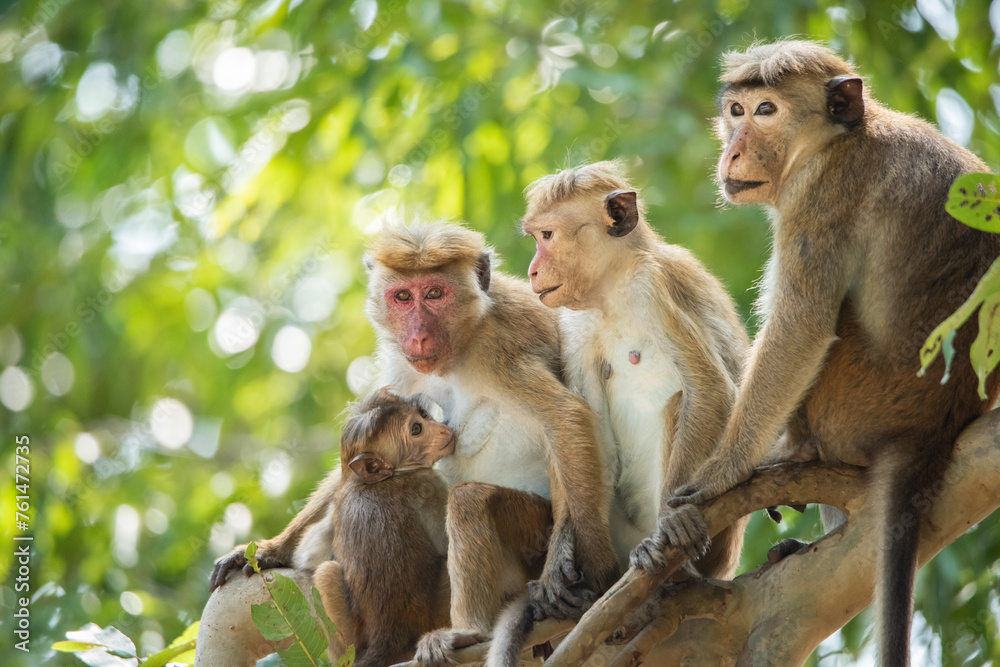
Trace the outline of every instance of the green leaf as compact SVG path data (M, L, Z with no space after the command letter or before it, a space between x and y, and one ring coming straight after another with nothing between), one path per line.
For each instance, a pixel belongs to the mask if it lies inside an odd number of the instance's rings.
M149 656L146 660L142 662L142 667L162 667L168 663L175 663L193 665L194 659L194 651L196 644L196 640L190 640L190 641L180 645L169 647L155 654ZM190 653L190 659L181 657L186 653Z
M337 662L337 667L353 667L355 660L355 647L352 643L347 649L345 653Z
M57 651L70 653L77 652L82 652L101 647L103 649L103 645L99 644L75 641L59 641L52 644L51 648Z
M258 575L261 571L255 555L258 549L256 542L252 541L247 546L244 553L244 556L254 570Z
M313 607L319 619L326 631L328 639L328 645L333 642L335 636L337 631L337 627L328 616L323 605L321 597L317 587L313 586L311 591Z
M1000 232L1000 175L974 173L963 175L957 178L951 187L946 207L947 212L961 222L976 229L991 232Z
M127 660L137 660L137 654L134 644L126 635L112 625L104 628L94 623L90 623L79 630L66 632L68 641L55 643L52 648L66 652L79 652L103 648L108 655ZM77 645L82 648L70 648Z
M987 298L981 306L979 314L979 334L971 346L970 353L971 360L979 378L979 394L981 399L987 399L985 382L990 373L994 370L1000 361L1000 291Z
M955 351L948 348L955 333L969 318L984 301L1000 291L1000 258L992 264L971 295L956 311L937 327L928 337L920 351L921 368L918 372L918 376L923 377L927 369L943 350L945 354L946 370L942 382L947 382L951 358Z
M309 604L304 595L295 582L282 574L275 572L265 579L265 585L272 598L271 602L251 606L252 619L264 638L270 641L279 641L294 635L294 643L287 649L278 651L287 667L326 665L327 638L319 624L313 616Z
M165 649L155 654L151 655L142 663L143 667L161 667L169 663L193 665L197 634L200 624L200 620L192 624Z
M292 631L287 621L273 601L251 605L251 611L252 619L264 638L269 641L279 641L292 635Z

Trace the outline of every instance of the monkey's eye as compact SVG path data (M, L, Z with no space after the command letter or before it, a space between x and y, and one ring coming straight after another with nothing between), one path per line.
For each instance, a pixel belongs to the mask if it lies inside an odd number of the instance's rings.
M431 299L438 299L442 298L443 294L443 289L435 287L429 290L426 295L426 298Z
M413 298L409 290L400 290L394 295L396 300L402 302L412 301Z
M422 408L418 408L418 413L421 417L425 419L429 419L429 416L427 412Z
M776 112L776 107L773 103L769 102L762 102L757 108L754 115L770 115Z
M733 103L731 106L731 116L744 116L744 109L741 104L737 103Z
M410 428L410 432L412 436L419 436L422 431L422 425L418 422L413 422Z
M549 240L552 238L553 232L550 230L545 230L541 232L541 237L545 240Z

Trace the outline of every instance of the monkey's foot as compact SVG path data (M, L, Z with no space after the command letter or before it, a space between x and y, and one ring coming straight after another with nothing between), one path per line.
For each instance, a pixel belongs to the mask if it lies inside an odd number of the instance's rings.
M767 559L770 564L774 564L781 561L788 556L799 552L808 548L811 544L790 538L782 541L772 547L767 554Z
M737 462L731 459L720 459L714 458L708 460L700 470L695 481L679 488L674 492L674 496L667 501L668 506L675 508L688 504L700 505L712 500L753 476L754 468L748 463Z
M453 654L454 650L467 647L482 641L478 635L447 629L433 631L425 634L418 641L414 658L420 665L428 667L444 667L456 664Z
M552 581L543 574L543 578L528 583L529 598L532 617L536 622L549 618L560 620L579 620L586 611L598 598L597 593L581 585L568 585L563 581Z
M665 549L669 546L679 550L684 555L693 561L706 553L711 543L706 526L698 509L691 505L684 505L678 508L665 511L659 519L657 529L634 549L630 557L630 565L653 574L666 566Z

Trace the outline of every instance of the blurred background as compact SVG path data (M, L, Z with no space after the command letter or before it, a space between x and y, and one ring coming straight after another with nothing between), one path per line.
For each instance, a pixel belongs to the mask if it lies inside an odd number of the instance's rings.
M711 178L718 149L711 128L720 53L758 40L794 35L826 40L859 65L877 99L935 122L945 134L979 154L995 172L1000 164L1000 0L911 2L694 0L652 2L503 0L207 1L44 0L0 3L0 501L4 541L0 549L0 664L80 664L46 647L90 621L123 629L144 654L161 648L201 615L213 560L239 543L279 533L336 458L341 411L371 380L373 335L362 312L365 278L360 260L366 234L380 212L402 205L415 214L462 219L488 235L512 273L524 276L534 245L516 232L524 187L540 175L585 161L622 157L649 204L650 219L668 241L690 247L729 286L753 332L752 291L768 248L768 224L760 208L722 208ZM918 577L915 665L992 665L999 657L1000 533L996 514L939 555ZM14 436L30 435L31 522L34 533L31 656L13 650ZM755 516L744 550L744 570L763 562L767 548L783 536L818 536L815 508L778 526ZM871 664L866 614L822 645L812 660L823 665Z

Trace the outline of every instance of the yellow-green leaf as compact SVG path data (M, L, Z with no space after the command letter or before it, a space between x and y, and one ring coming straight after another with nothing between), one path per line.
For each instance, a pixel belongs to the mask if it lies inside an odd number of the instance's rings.
M963 175L957 178L951 187L946 207L948 213L961 222L976 229L991 232L1000 232L1000 175L974 173Z

